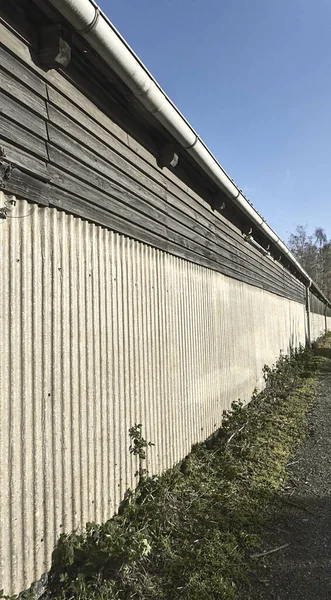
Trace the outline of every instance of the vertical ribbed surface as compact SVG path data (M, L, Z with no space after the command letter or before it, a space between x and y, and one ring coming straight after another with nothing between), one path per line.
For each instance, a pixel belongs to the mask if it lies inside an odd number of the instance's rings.
M262 384L261 370L264 364L274 362L281 349L285 352L305 341L305 306L218 274L53 209L42 208L19 201L10 217L0 222L1 276L0 312L1 326L0 394L1 410L1 483L0 587L8 593L21 591L50 566L51 552L60 533L82 526L89 520L102 521L111 516L128 486L134 486L136 466L128 451L128 429L136 422L142 422L144 436L155 443L148 457L150 472L162 471L186 455L192 444L209 436L221 423L222 411L238 398L248 401L254 387ZM323 328L323 316L312 329L316 334Z
M310 318L311 336L313 340L324 334L326 327L331 330L331 318L329 317L325 318L323 314L310 313Z

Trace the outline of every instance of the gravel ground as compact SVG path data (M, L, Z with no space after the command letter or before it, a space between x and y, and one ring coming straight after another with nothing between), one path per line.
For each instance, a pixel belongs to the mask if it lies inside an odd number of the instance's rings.
M252 575L253 597L263 600L331 600L331 374L329 370L321 380L318 391L317 401L309 417L308 433L307 437L288 467L289 478L286 487L280 494L278 507L274 516L270 522L264 536L264 550L276 549L288 543L287 546L263 557L256 558L258 571ZM329 357L331 366L331 349L323 349L319 351Z

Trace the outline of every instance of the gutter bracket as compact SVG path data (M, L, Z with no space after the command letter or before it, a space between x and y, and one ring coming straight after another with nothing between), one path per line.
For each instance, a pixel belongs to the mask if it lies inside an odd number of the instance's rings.
M159 156L157 160L158 164L161 168L167 167L171 167L175 168L179 161L179 154L177 149L174 144L166 144L161 150Z
M71 59L72 43L72 37L68 29L61 24L57 23L57 24L42 26L39 30L39 57L41 65L46 68L50 69L54 68L67 67Z

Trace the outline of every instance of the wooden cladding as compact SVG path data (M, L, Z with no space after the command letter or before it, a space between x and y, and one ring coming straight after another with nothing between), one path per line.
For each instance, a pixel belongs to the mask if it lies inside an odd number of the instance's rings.
M318 298L313 294L310 291L310 308L311 312L321 315L325 315L326 317L330 317L331 315L331 310L328 306L327 308L324 303Z
M0 104L1 145L5 152L5 161L13 166L10 178L3 182L3 190L39 204L53 206L178 256L236 279L303 303L305 299L303 284L281 265L245 240L240 230L185 184L172 171L158 166L158 157L152 155L122 129L114 124L111 119L70 82L57 72L44 72L35 65L12 33L7 31L5 38L10 40L10 49L0 45Z

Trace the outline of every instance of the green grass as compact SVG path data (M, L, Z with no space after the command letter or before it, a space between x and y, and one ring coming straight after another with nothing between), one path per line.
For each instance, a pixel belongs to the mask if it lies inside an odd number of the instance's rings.
M141 469L139 486L135 492L129 491L122 504L120 514L103 524L87 524L85 532L61 536L54 555L54 563L49 576L49 596L55 600L79 599L158 600L223 600L235 599L239 588L247 579L251 563L250 555L259 547L260 533L273 495L286 478L286 465L298 445L305 438L307 410L312 406L317 380L330 363L331 335L318 342L311 353L303 349L289 357L281 356L274 368L264 368L266 388L260 395L255 393L249 405L244 408L238 401L224 417L222 428L211 439L194 447L191 453L184 461L161 476L151 478ZM146 443L134 427L136 437L132 451L139 455L139 439L145 453Z

